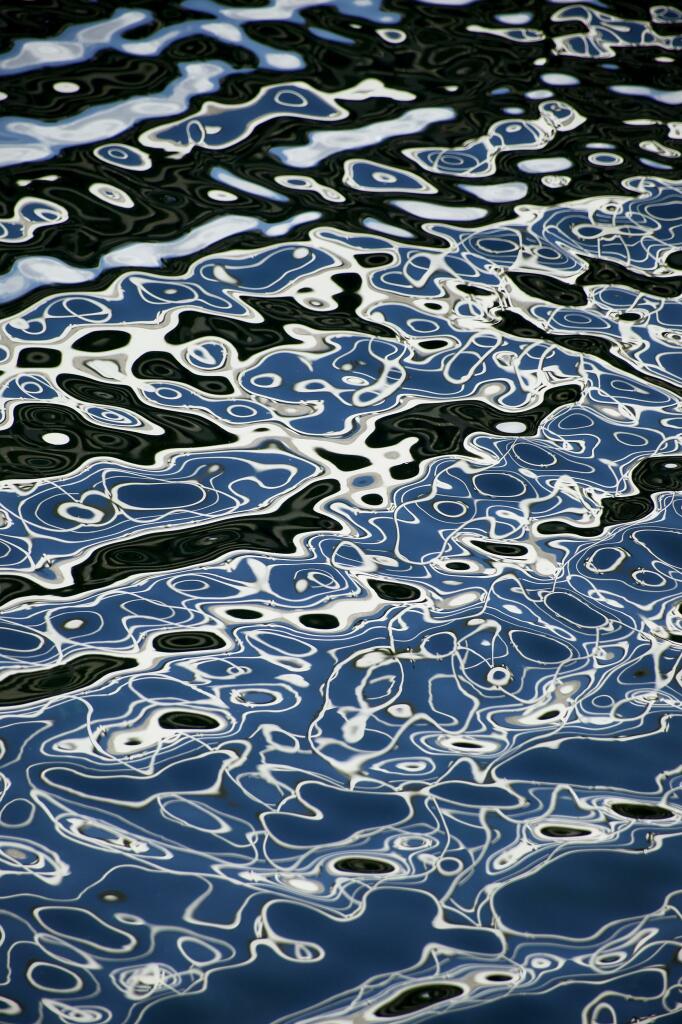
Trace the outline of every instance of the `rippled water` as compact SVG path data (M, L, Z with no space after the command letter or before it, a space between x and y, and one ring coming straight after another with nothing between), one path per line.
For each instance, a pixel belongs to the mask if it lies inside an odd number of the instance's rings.
M0 63L0 321L2 412L0 455L0 1020L48 1024L368 1024L385 1019L500 1024L609 1024L677 1018L682 998L681 512L682 466L682 78L682 10L668 5L447 0L144 1L128 9L107 0L3 3Z

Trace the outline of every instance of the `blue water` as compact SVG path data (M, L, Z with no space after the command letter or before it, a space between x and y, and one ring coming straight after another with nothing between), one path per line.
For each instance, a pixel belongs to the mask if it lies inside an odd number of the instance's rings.
M682 1002L682 543L682 80L682 9L615 0L570 5L552 0L273 0L257 3L174 0L119 7L107 0L6 4L0 55L0 394L0 1019L25 1024L365 1024L385 1020L451 1024L609 1024L678 1019Z

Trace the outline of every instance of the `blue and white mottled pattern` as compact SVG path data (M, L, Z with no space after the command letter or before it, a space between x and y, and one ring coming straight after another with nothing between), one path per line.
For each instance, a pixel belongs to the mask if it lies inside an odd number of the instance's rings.
M392 1017L413 1024L609 1024L677 1019L682 1009L682 184L681 10L671 5L543 0L527 8L495 0L278 0L252 6L201 0L120 7L69 1L44 4L44 26L10 3L0 68L0 162L6 178L0 220L0 1019L24 1024L368 1024Z

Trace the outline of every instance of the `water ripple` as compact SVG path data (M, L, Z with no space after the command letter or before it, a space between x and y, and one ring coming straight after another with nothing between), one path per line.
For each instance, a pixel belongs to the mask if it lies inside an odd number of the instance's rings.
M609 1024L674 1019L682 1008L680 952L682 577L682 209L676 56L682 45L682 11L669 5L539 3L524 11L489 0L272 0L254 5L203 0L116 8L50 0L29 32L24 3L3 10L0 260L0 1021L117 1024L232 1020L255 1024L367 1024L382 1020Z

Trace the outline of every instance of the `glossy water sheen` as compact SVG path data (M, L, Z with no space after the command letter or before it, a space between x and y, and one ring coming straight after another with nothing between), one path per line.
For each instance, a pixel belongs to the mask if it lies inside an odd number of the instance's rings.
M680 187L682 10L666 4L490 0L269 0L265 2L25 0L3 3L0 63L0 321L2 417L0 424L0 1018L23 1024L365 1024L385 1020L478 1024L612 1024L675 1018L682 1003L682 696L680 690L682 546L682 196Z

